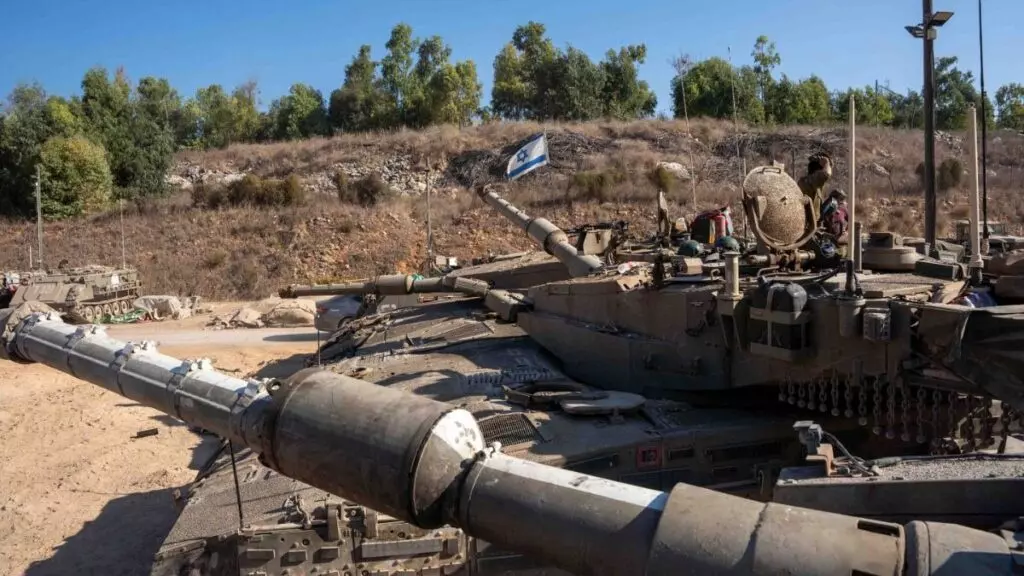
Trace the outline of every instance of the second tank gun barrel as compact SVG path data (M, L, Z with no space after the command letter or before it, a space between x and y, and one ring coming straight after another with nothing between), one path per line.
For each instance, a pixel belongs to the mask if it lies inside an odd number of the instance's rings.
M383 296L405 295L419 293L457 292L469 295L482 296L487 294L489 286L485 281L471 278L449 275L434 277L423 277L399 274L378 276L373 278L341 283L308 285L290 285L280 290L279 295L283 298L294 298L310 296L358 295L375 294Z
M779 504L756 502L683 483L664 493L503 455L496 446L487 447L479 426L468 410L316 368L300 371L285 381L264 382L238 379L218 372L205 362L186 362L158 353L152 344L136 346L110 338L101 328L68 326L55 313L9 310L0 313L0 352L22 363L37 361L252 448L267 466L295 479L424 528L453 524L468 534L580 575L769 574L866 574L891 576L942 573L945 555L966 563L950 573L977 573L964 547L989 569L1002 564L1011 575L1013 560L1002 537L950 525L911 523L912 539L897 525ZM964 546L947 546L955 535ZM922 567L920 557L932 563Z
M538 245L565 265L571 276L577 277L588 275L602 268L601 260L597 256L581 254L569 241L567 234L548 220L541 217L532 217L483 185L478 190L478 194L485 203L496 210L505 218L515 224L530 236Z

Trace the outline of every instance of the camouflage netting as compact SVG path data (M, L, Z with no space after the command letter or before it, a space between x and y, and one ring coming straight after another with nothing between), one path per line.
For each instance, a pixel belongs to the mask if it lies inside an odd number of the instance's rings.
M36 301L30 301L13 308L7 308L0 310L0 358L18 361L17 357L11 354L10 347L12 343L10 340L17 325L27 317L37 312L42 313L55 312L54 309L43 303Z
M760 203L762 209L760 213L759 224L761 231L774 240L784 243L791 243L797 241L804 234L807 220L803 194L796 182L785 173L762 167L752 170L746 177L743 186L745 196L752 198L764 197L764 201Z
M767 164L774 160L789 166L795 160L798 173L802 173L806 166L807 159L810 155L821 152L826 152L833 158L846 158L848 153L848 135L845 130L831 129L829 130L812 130L805 135L778 133L744 133L727 136L715 145L713 149L716 155L727 158L736 157L738 152L741 157Z
M452 158L449 162L446 176L464 186L469 187L503 180L509 159L522 146L536 135L532 135L498 150L474 150L465 152ZM610 139L592 137L569 131L547 132L549 169L560 172L573 172L586 156L605 151L615 143Z

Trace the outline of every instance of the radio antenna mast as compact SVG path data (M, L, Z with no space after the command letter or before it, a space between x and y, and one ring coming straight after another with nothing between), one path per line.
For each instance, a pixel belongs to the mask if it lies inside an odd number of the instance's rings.
M736 72L732 65L731 50L731 46L727 46L728 56L731 74L731 87L734 129L736 138L737 156L741 161L740 187L741 203L743 198L743 181L747 173L745 157L741 156L740 133L738 123L738 112L735 86ZM743 226L744 238L748 233L746 210L741 208L741 212L743 220Z

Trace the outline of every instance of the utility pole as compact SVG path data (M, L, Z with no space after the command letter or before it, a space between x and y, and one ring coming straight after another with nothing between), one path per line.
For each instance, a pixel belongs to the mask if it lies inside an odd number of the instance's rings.
M922 0L922 20L920 24L904 27L912 36L923 40L923 57L924 81L923 85L925 146L924 157L925 219L925 237L929 252L935 249L936 233L936 201L934 151L935 142L934 123L934 56L933 43L937 35L937 29L943 25L953 16L952 12L944 11L934 12L932 0Z
M935 249L936 243L937 202L936 195L934 155L935 140L934 129L934 60L933 41L929 33L931 29L926 25L930 21L932 10L932 0L923 0L923 20L926 32L924 40L924 94L925 168L925 206L926 210L925 221L926 242L929 250Z
M40 165L36 164L35 191L36 208L37 224L37 234L38 252L37 259L40 269L44 267L43 248L43 223L41 205L41 172Z

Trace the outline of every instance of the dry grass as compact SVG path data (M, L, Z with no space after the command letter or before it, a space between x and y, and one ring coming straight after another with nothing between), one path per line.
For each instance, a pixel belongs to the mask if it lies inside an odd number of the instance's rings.
M690 136L683 121L604 122L545 125L525 123L489 124L462 130L451 127L322 138L299 142L233 146L221 151L182 154L182 162L214 170L251 172L261 177L283 179L296 173L308 183L321 179L329 187L307 195L302 205L272 208L234 207L206 210L193 207L187 194L127 207L125 221L127 262L139 268L150 293L198 294L208 298L252 298L268 296L283 283L325 281L383 273L415 271L427 254L425 198L382 195L379 202L359 206L357 181L337 177L339 165L370 165L398 155L410 159L410 171L445 170L446 160L477 151L494 153L537 131L575 135L585 148L518 182L501 185L500 190L515 205L567 227L586 222L625 219L640 233L653 230L657 189L666 189L672 214L691 215L697 210L737 203L742 170L776 159L800 176L809 150L828 149L836 159L835 186L846 188L848 175L845 127L787 127L776 130L744 132L738 139L731 123L698 119L690 122ZM916 171L922 155L922 133L858 126L858 215L870 230L893 230L920 236L923 219L922 190ZM472 192L449 181L432 196L431 216L436 252L465 259L486 253L523 250L532 247L522 233L487 209ZM66 257L72 264L120 262L119 214L114 212L46 226L46 261L51 265ZM1024 137L997 132L989 137L989 217L1017 224L1024 222ZM0 253L8 270L28 267L28 248L36 243L33 223L0 221ZM966 216L966 178L940 194L939 226L950 233L952 220ZM941 136L937 145L938 160L954 159L967 164L966 147ZM693 182L671 180L655 168L660 161L678 162L690 168Z

